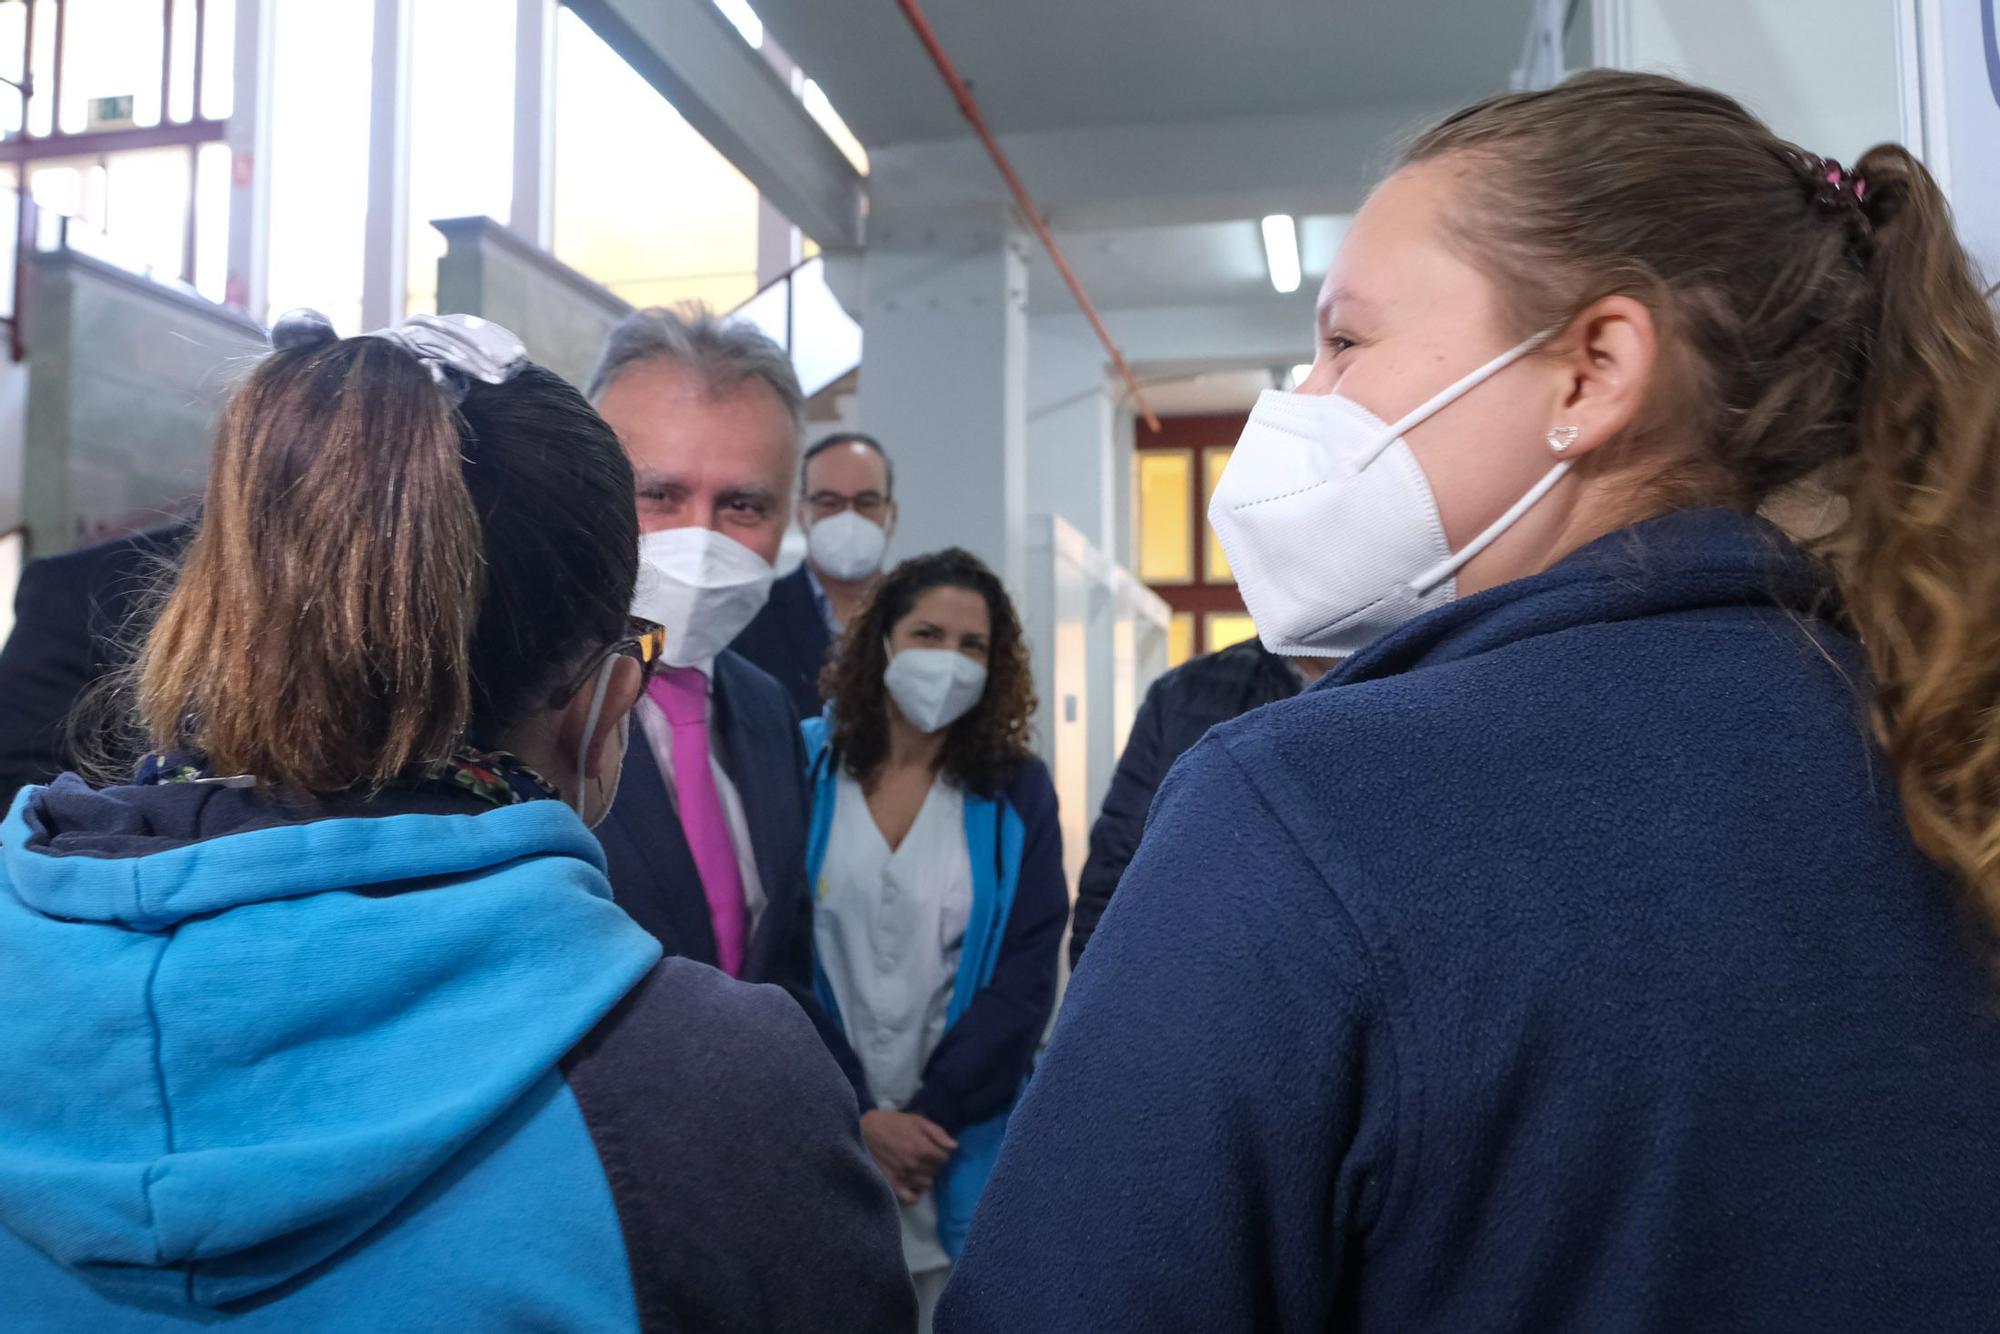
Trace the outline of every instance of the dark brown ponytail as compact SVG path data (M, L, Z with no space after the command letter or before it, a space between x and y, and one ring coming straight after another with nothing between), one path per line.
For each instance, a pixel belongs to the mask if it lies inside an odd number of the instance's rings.
M436 766L470 738L496 745L507 727L541 705L572 664L622 633L638 562L631 473L615 437L572 387L532 364L503 385L474 384L456 411L413 355L385 339L364 337L272 353L231 401L220 426L200 526L137 663L136 711L152 745L196 753L219 775L245 774L297 795L373 790L410 771Z
M1706 504L1758 507L1808 487L1831 500L1834 522L1820 544L1872 667L1874 724L1894 768L1910 829L1925 851L1965 880L1991 922L2000 928L2000 332L1934 180L1903 148L1877 147L1846 174L1777 136L1727 96L1665 77L1596 70L1547 91L1504 95L1459 112L1416 139L1406 161L1451 158L1464 165L1453 237L1498 280L1521 337L1558 324L1600 296L1625 293L1649 304L1673 353L1671 402L1657 402L1619 450L1623 460L1643 459L1653 508Z
M459 465L459 439L446 400L415 358L384 340L363 338L270 355L231 403L222 421L200 524L179 577L142 652L138 700L141 717L155 739L199 751L221 775L246 773L295 792L320 793L382 785L412 765L442 761L460 737L471 701L468 652L481 582L479 525Z

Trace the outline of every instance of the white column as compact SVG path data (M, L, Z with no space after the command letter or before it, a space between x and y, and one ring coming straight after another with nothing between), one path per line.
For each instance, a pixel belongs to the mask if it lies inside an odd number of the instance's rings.
M994 204L957 208L903 208L878 194L871 202L869 241L864 257L866 343L860 389L861 427L880 438L896 462L900 516L896 550L906 556L954 545L966 548L990 564L1018 593L1024 578L1024 527L1027 511L1025 237L1010 208Z
M411 0L374 0L374 15L366 221L364 227L362 329L382 328L401 319L406 299L409 238L408 171Z
M227 302L261 323L268 319L267 304L271 133L271 76L275 22L275 0L238 0L235 21L234 92L226 139L232 153L232 182L229 221Z
M1116 509L1118 499L1114 474L1116 403L1104 349L1082 319L1066 316L1036 318L1029 322L1028 431L1028 512L1058 514L1096 549L1118 559Z
M1130 570L1136 570L1138 565L1135 516L1137 500L1134 494L1135 450L1138 431L1150 429L1139 422L1135 409L1127 398L1120 397L1117 401L1113 432L1112 479L1114 527L1112 540L1106 549L1118 563Z
M760 288L772 282L798 265L802 257L801 232L768 200L760 196L758 215L757 264L757 280Z
M1897 5L1905 141L1918 150L1949 196L1961 237L1983 267L1987 282L2000 281L2000 174L1991 169L1995 144L2000 142L2000 49L1993 46L1997 34L1987 26L1993 11L1967 0L1901 0Z
M515 233L540 249L552 249L555 77L555 28L558 0L517 0L517 29L512 203L509 225Z

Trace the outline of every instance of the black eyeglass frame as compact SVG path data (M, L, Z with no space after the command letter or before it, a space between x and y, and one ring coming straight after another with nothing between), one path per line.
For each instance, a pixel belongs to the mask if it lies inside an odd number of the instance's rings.
M666 646L666 630L661 624L633 616L628 623L629 634L593 655L581 671L551 697L550 707L562 707L568 704L587 683L591 682L607 660L615 656L629 656L637 662L642 671L642 689L657 673L662 663Z
M817 522L850 511L870 520L879 522L894 504L894 496L888 493L870 489L850 496L830 489L823 489L801 498L804 506Z

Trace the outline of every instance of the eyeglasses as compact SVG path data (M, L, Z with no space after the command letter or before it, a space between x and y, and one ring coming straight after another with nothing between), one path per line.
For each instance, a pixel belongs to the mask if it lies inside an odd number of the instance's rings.
M612 646L612 653L634 657L642 669L642 681L649 682L662 666L667 645L667 632L661 624L639 618L630 618L631 635Z
M657 674L663 662L667 640L666 629L658 623L635 617L629 619L627 637L615 642L593 656L581 672L552 698L552 704L557 707L567 703L588 683L592 681L608 659L617 656L631 657L640 667L642 675L641 689Z
M870 490L851 496L828 490L822 490L807 496L806 505L817 521L829 518L849 509L870 520L879 520L886 512L892 500L882 492Z

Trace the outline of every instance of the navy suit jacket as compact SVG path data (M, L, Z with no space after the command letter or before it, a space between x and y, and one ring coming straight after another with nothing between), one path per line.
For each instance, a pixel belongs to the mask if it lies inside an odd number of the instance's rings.
M717 758L740 795L766 905L745 950L743 980L780 985L797 999L857 1088L860 1080L859 1062L812 996L813 916L805 869L808 804L803 743L787 694L774 680L733 652L724 651L715 662L710 734ZM615 900L631 918L660 940L666 952L716 966L720 958L707 899L675 805L650 746L635 722L617 796L599 830Z
M822 706L818 680L834 641L815 599L806 565L802 565L773 584L768 602L732 645L732 650L769 674L792 696L798 720L819 716Z

